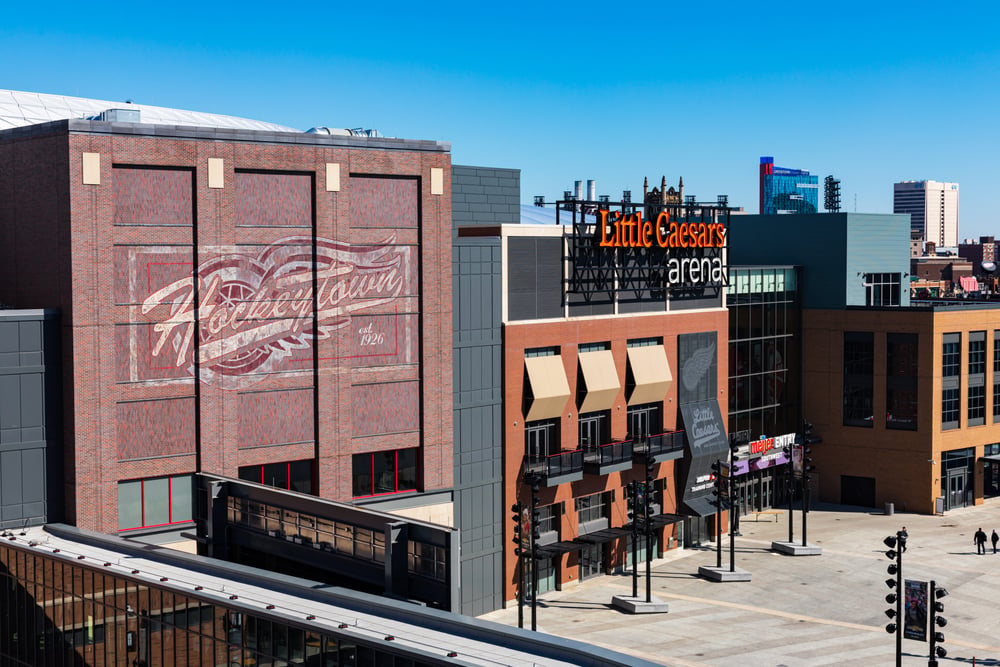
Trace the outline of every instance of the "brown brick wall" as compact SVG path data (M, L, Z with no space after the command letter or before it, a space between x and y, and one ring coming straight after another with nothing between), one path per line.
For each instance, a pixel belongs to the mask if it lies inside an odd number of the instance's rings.
M955 309L949 313L924 309L823 311L803 311L803 415L814 424L814 431L824 442L812 448L820 500L840 503L841 475L875 478L877 507L892 501L899 510L933 514L935 498L941 495L942 452L973 447L977 461L984 455L984 445L1000 442L1000 423L992 423L992 387L1000 378L993 378L994 330L1000 329L1000 311L993 309ZM918 389L918 423L916 431L886 429L886 333L915 333L919 336ZM843 335L846 330L874 333L873 419L871 428L843 425ZM961 387L959 405L959 428L943 431L941 427L942 377L942 349L944 333L961 332ZM969 427L967 417L968 381L968 343L970 331L986 331L986 424ZM983 501L983 467L976 464L973 484L977 504Z
M200 470L235 476L240 465L317 458L319 491L325 498L348 499L351 493L350 466L352 452L421 445L425 490L451 487L451 438L450 155L438 152L353 149L307 145L283 145L64 132L50 137L0 142L0 301L20 307L60 307L64 318L67 517L81 527L110 532L117 528L117 481ZM267 341L286 356L241 378L223 377L219 364L245 360L223 344L206 360L207 333L224 338L227 324L244 331L247 317L224 320L202 306L201 383L193 380L195 338L187 323L157 331L163 311L183 312L182 291L164 297L164 307L143 310L145 296L227 252L240 257L234 265L243 269L291 236L303 237L311 252L312 237L346 244L345 249L389 244L405 266L394 300L378 301L374 292L386 286L371 279L343 300L348 309L319 316L343 320L306 346L280 332L297 319L289 311L309 296L292 294L277 299L264 323L278 333ZM402 382L417 387L404 393L396 418L417 433L357 439L352 435L380 430L357 422L355 386ZM99 152L101 185L82 185L82 152ZM224 189L208 189L208 158L224 158ZM170 414L170 426L141 427L133 421L140 401L147 415ZM325 191L326 162L341 164L341 191ZM430 195L430 168L444 168L445 194ZM263 401L250 408L243 391L296 399ZM295 283L302 275L267 275L278 284ZM245 297L234 292L223 295L234 310ZM167 406L196 405L190 417ZM196 428L201 442L194 454L190 445ZM311 307L296 311L311 321ZM282 445L301 436L311 442ZM309 272L310 252L301 270Z

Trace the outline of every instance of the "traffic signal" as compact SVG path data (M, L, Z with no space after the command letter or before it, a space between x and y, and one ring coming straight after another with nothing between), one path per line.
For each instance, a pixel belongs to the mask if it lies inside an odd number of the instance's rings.
M740 443L736 442L730 442L730 465L735 466L736 462L740 460L739 451L740 447Z
M655 457L651 456L646 456L646 478L647 482L652 481L655 477L655 468L657 464Z
M899 553L896 549L899 540L897 536L887 536L882 542L889 548L884 554L892 561L887 568L887 573L892 575L883 582L891 590L885 597L885 603L896 606L885 610L885 615L891 620L885 627L888 634L896 634L902 627L893 621L901 612L900 606L902 591L895 592L901 585L901 572L899 558ZM803 449L808 452L808 447Z
M521 556L522 532L522 517L523 505L516 503L511 506L512 517L514 524L513 532L514 536L512 541L516 546L514 551L517 556Z
M805 444L815 444L823 441L821 438L813 434L813 424L803 418L802 427L802 439Z
M930 621L931 647L934 655L940 658L944 658L948 655L944 647L934 644L939 644L945 642L945 635L936 629L947 626L947 619L939 615L945 609L941 598L948 596L948 591L943 588L937 588L935 582L931 580L932 601L930 607Z
M803 457L803 468L802 470L805 482L809 482L811 478L809 476L811 472L815 471L816 467L812 465L813 460L811 457L811 448L807 445L803 445L802 455Z
M626 485L627 515L629 523L634 522L636 514L635 502L636 498L636 482L632 481Z

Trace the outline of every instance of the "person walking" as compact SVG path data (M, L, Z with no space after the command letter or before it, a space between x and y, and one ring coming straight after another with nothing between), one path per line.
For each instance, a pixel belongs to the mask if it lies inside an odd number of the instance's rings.
M997 546L1000 541L1000 536L994 528L991 536L991 540L993 548L993 553L996 554L997 552Z
M977 546L977 554L981 554L985 555L986 551L986 546L987 537L981 526L977 531L974 536L974 540Z
M907 544L908 534L907 530L904 525L899 533L900 543L900 551L904 553L907 549Z

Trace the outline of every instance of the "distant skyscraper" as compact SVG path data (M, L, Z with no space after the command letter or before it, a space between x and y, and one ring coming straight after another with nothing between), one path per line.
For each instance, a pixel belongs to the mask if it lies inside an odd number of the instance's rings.
M919 231L925 242L933 242L940 246L957 246L959 237L958 231L959 215L959 187L957 183L929 181L902 181L894 184L894 213L908 213L911 217L911 229Z
M818 209L818 176L811 175L805 170L775 167L773 157L763 156L760 160L760 203L759 210L762 215L801 213L816 213Z

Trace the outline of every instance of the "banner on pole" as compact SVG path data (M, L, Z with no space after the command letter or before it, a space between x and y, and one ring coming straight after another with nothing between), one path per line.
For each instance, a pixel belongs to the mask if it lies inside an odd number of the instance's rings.
M904 585L905 596L904 601L904 613L903 636L906 638L923 642L927 641L927 619L928 585L925 581L905 580Z

